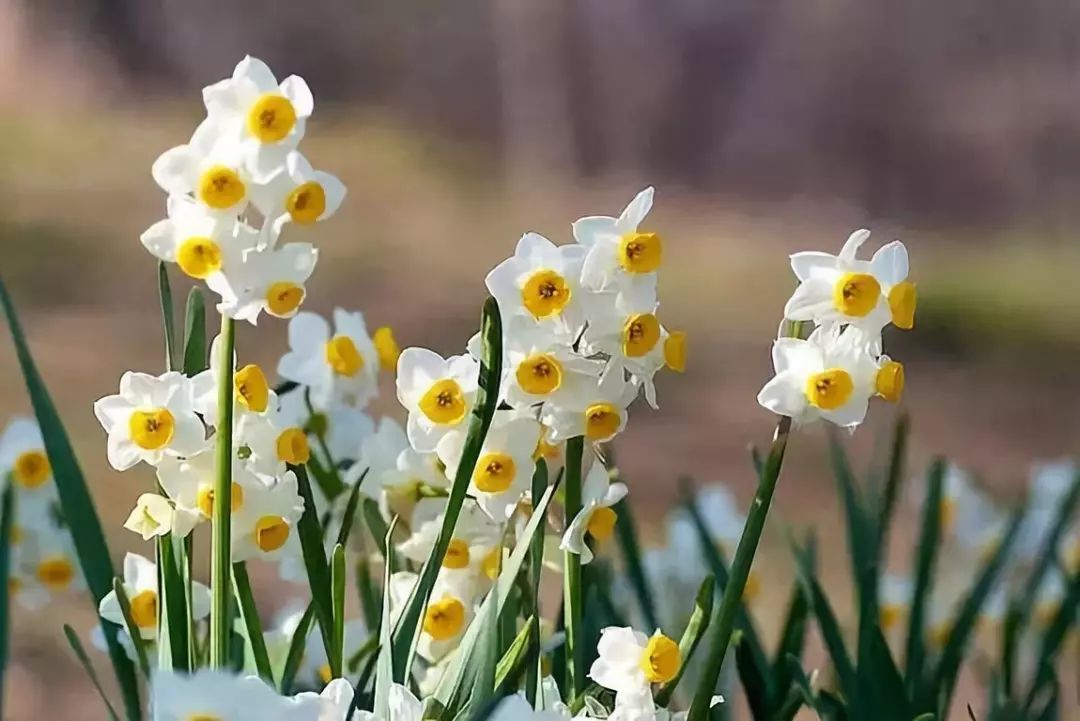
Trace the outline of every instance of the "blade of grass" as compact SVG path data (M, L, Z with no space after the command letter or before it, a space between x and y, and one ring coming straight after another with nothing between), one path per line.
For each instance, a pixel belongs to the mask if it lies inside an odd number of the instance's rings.
M231 531L233 430L235 322L224 314L221 319L221 345L216 382L218 391L218 420L215 437L216 469L212 515L211 570L210 661L210 667L217 669L228 668L231 627L231 614L230 601L232 596L231 565Z
M721 602L710 625L711 644L709 653L688 714L687 721L704 721L708 718L711 703L736 620L742 597L780 473L791 427L791 419L784 416L778 424L772 445L732 563L729 581L725 587Z
M674 677L660 688L655 697L655 702L658 706L667 708L674 694L708 629L713 606L716 584L714 576L709 575L703 581L696 596L694 610L679 642L680 656L682 661L679 669Z
M929 472L927 494L923 505L920 535L916 553L916 575L910 614L905 657L906 663L904 676L908 685L908 693L914 693L924 670L925 656L924 631L927 605L929 601L941 537L941 512L946 464L943 459L938 458L933 461Z
M1040 646L1035 678L1024 703L1025 710L1030 710L1041 692L1055 682L1054 673L1054 661L1071 629L1075 628L1078 611L1080 611L1080 571L1076 571L1069 580L1065 596L1062 600L1057 613L1043 636Z
M874 556L879 564L887 556L888 534L899 496L904 476L907 445L910 429L910 420L906 413L900 413L895 425L887 473L881 495L877 521L877 530Z
M418 581L405 605L394 632L394 679L401 684L409 676L420 629L420 620L427 606L465 498L469 483L498 403L502 366L502 332L498 306L492 297L485 302L481 323L481 334L483 349L478 392L470 419L460 462L446 505L443 524L431 553L420 572Z
M345 596L346 574L344 545L339 543L334 546L331 558L331 584L333 615L334 620L332 654L328 657L331 669L331 678L343 678L344 643L345 629Z
M98 676L86 651L74 630L69 624L63 624L63 631L69 645L79 661L106 708L110 721L118 721L118 717L115 709L109 700L101 684Z
M174 669L184 671L190 670L188 628L189 621L187 607L186 587L183 573L177 562L177 551L173 545L183 548L183 540L173 538L170 534L158 538L157 547L159 582L159 668L163 670Z
M137 663L145 678L149 681L151 672L144 640L139 627L135 622L133 618L129 599L120 578L114 578L113 587L124 622L136 655Z
M297 525L297 529L316 618L324 644L328 659L332 657L332 641L333 619L330 570L323 542L323 532L306 468L302 466L290 466L298 479L298 489L304 503L304 509Z
M384 568L383 591L383 604L379 635L380 643L376 664L374 716L383 719L389 718L389 690L394 681L395 668L394 659L395 650L392 635L393 627L391 609L390 581L392 574L394 550L392 535L396 529L399 519L395 516L389 526L383 542L388 554Z
M806 562L805 553L796 551L798 577L804 588L823 640L837 673L841 689L847 698L854 699L856 692L856 672L855 667L845 646L841 629L834 612L816 577L816 573Z
M338 532L336 543L343 546L347 545L348 540L355 522L356 513L359 506L359 501L360 497L359 490L369 470L365 470L359 478L351 490L342 517L342 524Z
M302 616L293 634L282 673L279 689L282 695L287 695L291 693L294 680L303 660L307 638L314 620L314 603L309 603Z
M232 576L237 605L246 633L246 639L258 676L271 686L276 686L259 616L245 562L233 563Z
M14 306L4 284L0 280L0 298L35 415L42 432L45 448L53 473L62 511L73 539L80 565L92 595L95 612L101 600L111 589L115 574L100 521L68 436L31 354ZM117 640L117 630L112 624L103 624L110 659L123 696L126 717L130 720L139 720L142 712L134 666Z
M173 370L175 366L175 325L172 293L166 265L162 260L158 262L158 286L164 336L165 356L166 361L165 365L168 370Z
M534 624L536 616L529 616L497 664L495 679L496 696L504 696L513 693L526 669L531 649L538 647L539 643L536 633L537 624Z

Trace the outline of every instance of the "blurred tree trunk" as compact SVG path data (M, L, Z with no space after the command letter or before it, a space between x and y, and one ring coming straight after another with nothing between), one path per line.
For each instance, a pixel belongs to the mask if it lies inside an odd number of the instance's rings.
M492 24L495 42L503 154L507 178L514 189L526 190L536 185L537 175L553 177L564 176L574 171L576 152L572 115L567 79L570 70L567 66L566 7L565 0L491 0Z

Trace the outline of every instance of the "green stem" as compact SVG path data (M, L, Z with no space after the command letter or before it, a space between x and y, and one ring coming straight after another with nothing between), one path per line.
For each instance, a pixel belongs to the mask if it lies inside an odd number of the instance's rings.
M763 529L782 465L791 426L791 418L783 417L778 424L771 450L765 464L730 570L730 574L720 603L710 624L712 630L710 651L687 717L687 721L706 721L709 717L710 705L728 649L746 584Z
M566 551L564 555L564 606L567 652L567 692L571 703L583 692L585 683L583 621L584 590L580 555ZM567 441L566 452L566 480L564 488L564 507L567 527L582 509L582 462L585 438L578 436Z
M230 599L232 594L230 537L231 529L231 480L234 393L233 388L234 320L222 315L220 354L218 361L218 419L216 431L217 442L216 447L217 474L215 482L212 521L211 597L210 635L210 667L225 668L229 666L230 612Z

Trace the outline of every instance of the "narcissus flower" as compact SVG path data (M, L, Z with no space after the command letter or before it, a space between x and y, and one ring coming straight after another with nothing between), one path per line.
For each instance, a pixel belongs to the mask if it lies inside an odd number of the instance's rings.
M841 332L837 326L823 326L814 331L809 339L781 338L774 342L772 354L776 376L767 383L758 395L758 403L777 414L791 417L797 423L803 424L823 418L839 426L853 428L864 421L877 370L874 360L852 331Z
M204 279L220 271L226 256L225 248L236 248L244 242L243 237L237 235L237 220L233 217L208 213L192 199L186 196L170 196L167 203L168 217L152 225L139 237L142 243L155 257L167 262L176 263L183 272L191 278Z
M455 356L445 359L429 349L415 347L405 349L399 358L397 373L397 399L408 410L407 437L416 450L426 452L434 451L441 438L451 431L465 427L478 387L479 362L467 355Z
M338 178L326 172L314 170L305 157L294 150L288 154L283 168L264 182L252 187L252 200L260 212L271 222L278 226L287 221L300 225L310 225L330 217L339 209L346 193L345 187Z
M44 446L44 441L39 427L36 422L28 418L14 418L0 436L0 490L4 487L8 479L24 494L51 493L52 468Z
M416 653L430 662L436 663L456 648L474 614L474 594L473 579L464 574L449 574L443 571L437 579L421 623L421 633ZM412 572L402 571L393 574L390 579L391 612L395 620L402 611L418 580L418 576Z
M673 679L680 669L682 661L678 644L658 631L651 638L630 628L610 627L603 629L598 646L598 657L590 669L589 676L599 685L620 693L635 693L648 688L651 684L664 683Z
M489 554L501 541L502 527L483 511L476 502L467 499L455 524L453 537L441 565L446 570L471 572L480 571ZM406 557L418 563L426 562L435 545L443 522L445 510L445 499L427 498L419 501L414 510L410 526L412 533L399 547L399 551Z
M572 520L563 537L560 548L566 551L581 555L581 564L588 564L594 558L587 539L591 538L594 544L601 544L610 539L614 532L617 516L612 507L625 497L628 491L627 487L621 482L611 483L609 472L601 462L595 461L586 476L582 488L582 509Z
M271 388L265 372L258 364L239 365L235 352L232 361L234 372L232 381L234 392L234 424L246 414L272 415L279 406L277 395ZM209 369L194 376L191 381L194 409L201 414L208 425L217 426L218 383L221 371L221 339L218 335L211 344Z
M858 248L869 238L869 230L858 230L849 237L838 256L819 252L800 252L791 256L792 269L801 283L784 309L785 317L798 321L812 320L817 323L837 322L854 324L869 334L876 334L891 321L897 328L908 329L913 327L916 302L916 286L907 279L909 267L907 250L901 241L894 241L880 248L870 261L857 260Z
M623 289L631 286L640 290L646 289L655 294L657 272L662 265L663 251L661 238L656 232L644 232L638 228L652 208L654 189L649 187L640 192L622 212L618 218L603 216L584 217L573 223L573 233L577 242L588 249L582 268L581 282L584 287L593 290Z
M155 493L144 493L139 496L135 505L124 524L125 528L140 535L144 541L171 533L179 537L186 537L200 520L199 514L192 509L174 504L167 498ZM168 462L163 458L163 463Z
M170 195L191 196L208 212L234 217L243 211L249 202L252 179L244 162L242 148L220 121L214 118L207 118L197 127L188 144L175 147L162 154L152 165L152 174L156 183Z
M123 588L129 602L131 617L141 636L146 639L156 638L159 599L157 593L158 584L156 564L139 554L127 553L124 559L123 570ZM210 614L210 591L205 585L192 581L192 618L199 621ZM115 591L111 591L99 602L99 613L104 620L124 627L125 622L118 598Z
M233 516L232 529L232 558L234 562L257 558L272 560L278 558L304 509L304 502L299 494L296 476L288 470L281 478L271 485L257 484L244 489L243 502Z
M530 318L571 342L575 340L584 320L581 306L579 278L586 248L577 245L557 246L546 238L536 233L526 233L518 242L514 255L494 268L485 280L488 290L498 303L504 322L518 315Z
M319 315L306 312L298 314L289 321L289 351L279 360L278 373L284 378L309 387L312 405L318 409L328 408L340 403L361 408L378 394L379 356L367 329L362 313L336 308L333 315L334 323L333 328Z
M389 715L385 719L369 711L357 711L352 721L420 721L423 717L423 704L407 687L399 684L391 684L388 694L388 707Z
M504 328L505 350L505 373L502 387L506 402L516 408L526 408L558 396L560 392L576 384L580 385L583 379L575 377L597 378L601 369L600 361L585 358L574 350L570 342L560 336L553 335L530 320L519 316L516 320L512 318Z
M557 442L578 436L583 436L592 443L599 443L611 440L626 426L627 408L639 392L636 386L627 382L622 373L608 371L603 377L559 398L557 402L546 403L542 408L541 421L549 430L548 442Z
M533 457L540 435L540 426L535 420L518 415L512 411L497 411L484 442L471 477L469 490L485 513L498 522L504 522L513 511L531 481L534 465ZM446 466L447 477L452 478L456 475L464 448L466 434L462 429L443 436L438 445L437 453Z
M283 718L286 709L285 700L255 676L240 677L225 671L201 669L191 674L169 671L159 671L152 680L150 694L155 721L242 721L253 718L266 719Z
M291 75L279 84L271 70L262 60L246 56L235 68L232 76L203 89L203 98L209 115L220 124L223 133L235 135L242 150L244 161L256 179L270 176L284 165L287 153L295 148L304 135L306 122L313 110L313 97L305 81L296 75Z
M318 250L308 243L288 243L276 249L272 244L262 248L250 249L235 257L228 257L221 272L207 278L207 286L222 298L216 307L220 312L236 320L245 320L255 325L262 311L281 318L290 318L296 314L306 295L305 283L311 275L318 258Z
M176 514L182 513L194 519L190 526L183 528L173 528L171 532L180 537L186 536L195 523L211 520L213 514L215 489L217 474L216 454L212 449L187 459L165 459L157 468L158 481L162 488L175 505ZM234 459L232 467L230 501L231 513L235 515L242 509L253 491L257 493L273 482L272 478L261 478L255 474L240 459Z
M887 574L881 577L878 594L879 621L883 632L888 633L898 629L909 611L913 593L913 585L910 577Z
M169 372L157 377L130 371L121 376L119 394L100 398L94 405L94 413L108 435L107 453L110 464L117 470L126 470L143 461L155 466L166 456L191 457L208 446L205 427L194 411L191 381L181 373Z

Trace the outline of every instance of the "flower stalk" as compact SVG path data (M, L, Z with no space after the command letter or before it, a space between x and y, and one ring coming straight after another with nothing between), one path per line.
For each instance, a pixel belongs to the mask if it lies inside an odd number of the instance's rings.
M581 555L565 550L564 555L564 603L566 643L567 692L572 703L583 691L585 676L584 660L583 615L584 593L582 575ZM582 464L585 438L578 436L568 440L566 448L566 477L564 489L564 507L567 524L580 513L582 506Z
M218 417L216 451L216 473L212 517L210 648L210 667L225 668L229 663L230 596L232 591L231 576L231 507L233 439L233 412L234 408L233 373L235 339L233 319L222 315L218 387Z

